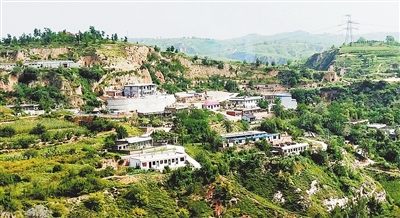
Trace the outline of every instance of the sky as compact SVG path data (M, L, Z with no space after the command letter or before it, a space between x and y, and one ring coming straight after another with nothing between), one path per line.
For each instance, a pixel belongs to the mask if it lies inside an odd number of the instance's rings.
M56 32L64 30L75 33L79 31L86 31L92 26L109 34L117 33L119 37L127 36L131 38L169 38L194 37L218 39L226 39L239 37L254 33L262 35L269 35L300 30L315 34L330 33L345 35L348 17L344 15L351 14L353 34L359 34L369 32L400 32L400 5L399 1L351 1L280 1L193 1L154 1L150 2L140 1L116 1L106 0L96 1L90 0L82 1L76 0L68 1L64 0L40 1L27 0L23 1L13 0L1 0L1 37L5 37L8 33L15 37L25 33L32 33L35 28L42 29L46 27Z

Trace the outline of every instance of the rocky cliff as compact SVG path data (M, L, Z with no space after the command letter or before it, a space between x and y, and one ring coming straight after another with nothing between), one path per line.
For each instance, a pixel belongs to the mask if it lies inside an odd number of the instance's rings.
M321 70L326 71L332 66L335 59L335 56L339 53L339 49L335 49L333 50L325 51L321 53L317 53L313 55L309 58L305 64L308 67L317 70Z

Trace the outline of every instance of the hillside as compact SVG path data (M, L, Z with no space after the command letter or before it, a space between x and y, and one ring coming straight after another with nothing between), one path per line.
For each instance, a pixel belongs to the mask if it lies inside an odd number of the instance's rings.
M305 59L315 53L327 50L333 45L338 46L342 45L345 40L345 36L341 35L327 34L313 34L302 31L297 31L293 32L283 33L267 36L255 34L250 34L242 37L230 39L220 40L205 38L188 37L178 38L130 38L129 42L135 42L146 45L156 45L163 49L172 46L180 51L192 56L197 55L201 57L208 57L212 59L227 61L238 61L255 62L256 58L260 59L264 62L268 61L269 63L274 62L278 64L284 64L289 60L298 60ZM354 40L363 37L369 40L376 40L383 41L388 34L398 38L398 33L373 33L375 34L355 35Z
M373 80L387 79L399 77L400 49L400 45L397 43L390 44L386 42L377 42L373 41L369 42L358 42L351 45L343 45L339 48L337 48L321 53L315 54L306 61L305 66L317 70L333 70L337 73L346 78L357 79L375 79Z

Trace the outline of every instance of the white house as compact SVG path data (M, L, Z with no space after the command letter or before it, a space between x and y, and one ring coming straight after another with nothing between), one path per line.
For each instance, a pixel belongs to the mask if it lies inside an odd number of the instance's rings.
M168 166L172 169L174 169L188 165L190 165L194 168L201 168L200 164L184 152L184 147L178 146L167 145L164 150L156 152L151 152L151 150L143 150L142 152L121 157L126 160L130 166L138 169L147 170L152 170L163 171L164 167Z
M297 154L301 154L299 153L306 150L311 146L307 143L300 143L292 142L288 142L286 143L282 143L272 146L271 147L272 153L280 154L282 155Z
M236 105L234 106L238 106L240 105L244 107L245 108L253 108L258 107L258 101L259 101L263 98L260 96L253 96L251 97L245 96L241 97L237 97L231 98L229 100L230 103Z
M206 102L202 104L202 108L205 109L213 110L214 111L220 109L220 103L218 102Z

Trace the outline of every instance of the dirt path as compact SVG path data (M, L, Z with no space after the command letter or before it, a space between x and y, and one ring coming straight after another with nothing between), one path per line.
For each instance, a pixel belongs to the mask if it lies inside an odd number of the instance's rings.
M382 64L379 64L377 68L377 70L376 74L379 74L380 72L380 68Z

